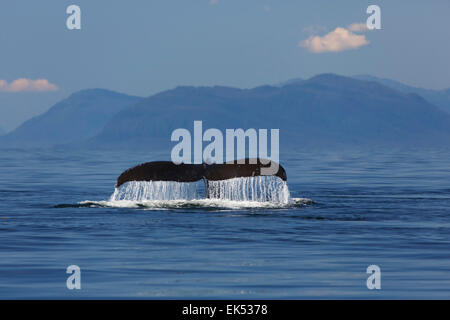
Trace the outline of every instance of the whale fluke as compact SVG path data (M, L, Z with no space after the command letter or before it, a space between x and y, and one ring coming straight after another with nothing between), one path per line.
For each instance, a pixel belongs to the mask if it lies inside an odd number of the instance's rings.
M175 164L169 161L157 161L140 164L125 171L119 176L116 183L116 187L120 187L123 184L130 181L165 181L188 182L194 182L203 179L215 181L220 180L225 180L240 177L248 177L266 175L261 169L275 166L269 160L253 159L247 159L229 162L222 164ZM287 179L285 169L280 165L275 163L278 170L274 173L269 175L277 176L285 182Z
M141 164L126 170L117 178L116 188L129 181L166 181L189 182L194 182L203 178L204 169L202 164L199 165L195 164L179 164L177 165L169 161L155 161Z

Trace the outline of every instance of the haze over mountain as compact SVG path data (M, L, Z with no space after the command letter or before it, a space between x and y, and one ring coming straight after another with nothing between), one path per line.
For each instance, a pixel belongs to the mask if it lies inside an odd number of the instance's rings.
M120 147L146 149L170 149L177 143L170 141L171 133L178 128L187 128L193 135L193 121L203 120L203 131L209 128L219 128L225 135L225 130L235 128L280 129L280 143L283 150L317 147L366 146L450 146L450 115L417 94L394 89L375 81L362 80L330 74L322 74L307 80L290 81L276 86L262 86L251 89L242 89L218 86L210 87L183 86L144 98L135 97L100 89L83 90L56 104L45 113L26 122L12 132L0 138L0 145L15 146L47 146L65 144L78 147L113 148Z
M384 78L380 78L369 75L358 75L353 77L362 80L370 81L374 81L382 84L386 86L405 93L413 93L418 94L445 111L450 113L450 89L438 90L427 89L410 86L404 84L400 82L393 80Z
M111 118L111 117L124 108L136 102L141 98L102 89L87 89L75 93L51 107L48 111L25 122L16 129L1 138L0 145L17 146L47 146L77 142L93 136L100 132L103 127Z
M420 95L433 104L439 107L450 114L450 89L436 90L417 87L407 85L395 80L385 78L381 78L370 75L357 75L352 77L352 78L360 80L369 81L373 81L379 83L388 87L404 93L414 93ZM280 87L290 84L298 84L306 80L305 79L299 78L294 78L284 82L274 85Z
M53 105L59 102L68 96L71 92L64 90L41 92L19 92L21 93L5 92L0 90L0 125L6 132L10 132L17 128L27 120L42 114L46 111Z
M296 84L297 84L306 80L302 78L294 78L286 81L284 81L274 85L276 87L282 87L287 85Z
M111 119L100 133L89 143L95 145L137 145L143 148L157 146L172 147L175 143L170 141L171 132L178 128L186 128L193 132L193 120L203 120L204 131L208 128L217 128L225 132L225 128L280 128L280 144L292 148L301 148L309 146L372 145L407 145L411 146L436 145L450 145L450 116L417 94L407 94L372 81L364 81L332 74L323 74L304 81L290 83L281 87L263 86L252 89L240 89L224 87L181 87L163 92L144 99L120 112Z
M5 132L2 128L1 126L0 128L0 136L5 134Z

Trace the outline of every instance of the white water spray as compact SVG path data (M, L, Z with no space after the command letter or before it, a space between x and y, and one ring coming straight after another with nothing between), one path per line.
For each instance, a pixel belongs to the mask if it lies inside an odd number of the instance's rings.
M165 200L190 200L199 198L198 191L198 183L192 183L169 181L130 181L115 189L114 193L111 196L110 201L119 201L123 200L140 202L142 201Z
M227 200L244 201L268 202L286 204L290 202L290 193L286 182L274 176L257 176L255 177L245 177L216 181L208 181L208 186L209 198L214 199Z
M209 199L220 200L266 202L284 204L288 204L291 200L289 190L286 182L274 176L259 176L255 177L245 177L216 181L207 181L207 191L204 190L203 181L187 183L185 182L163 181L131 181L126 183L115 190L109 201L119 201L123 200L136 202L149 201L188 200L201 199L207 196Z

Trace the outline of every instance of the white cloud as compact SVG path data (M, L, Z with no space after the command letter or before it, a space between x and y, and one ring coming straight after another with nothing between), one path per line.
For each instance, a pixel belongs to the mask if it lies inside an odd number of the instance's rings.
M364 35L360 35L353 33L353 32L341 27L339 27L334 30L323 36L312 36L300 42L299 46L307 49L311 52L315 53L332 52L337 52L347 50L357 49L370 43L369 42Z
M7 92L14 92L12 93L21 92L36 92L53 91L57 91L58 87L45 79L39 79L33 80L31 79L21 78L13 81L9 83L5 80L0 79L0 91Z
M364 32L369 31L369 30L366 23L354 23L348 26L348 30L349 30L353 32Z

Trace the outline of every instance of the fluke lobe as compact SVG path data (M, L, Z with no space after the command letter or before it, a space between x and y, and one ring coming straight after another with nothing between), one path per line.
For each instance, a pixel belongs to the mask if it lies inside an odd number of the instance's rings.
M261 172L261 168L269 168L273 165L270 160L256 159L247 159L229 162L222 164L175 164L170 161L156 161L141 164L126 170L119 176L116 183L116 187L120 187L123 184L130 181L165 181L188 182L194 182L203 179L215 181L218 180L223 180L240 177L248 177L266 175ZM283 167L277 164L278 171L271 175L276 176L285 181L287 180L286 173Z

